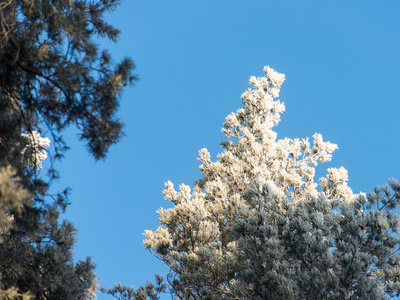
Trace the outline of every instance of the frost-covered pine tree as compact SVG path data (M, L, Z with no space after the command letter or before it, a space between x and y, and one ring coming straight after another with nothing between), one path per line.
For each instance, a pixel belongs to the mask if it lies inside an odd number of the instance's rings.
M348 174L344 167L327 169L327 176L315 181L315 167L320 163L329 161L337 145L323 141L321 134L314 134L312 143L307 139L278 139L273 129L280 122L280 115L285 109L284 104L277 100L285 76L268 67L264 67L265 77L258 78L250 77L252 87L242 95L244 107L227 117L223 130L227 138L222 144L224 149L215 162L211 161L209 152L205 149L199 151L202 176L195 184L193 189L181 183L177 192L171 182L165 183L164 198L174 203L174 208L158 210L161 226L155 231L146 231L144 244L155 256L167 264L170 270L167 278L172 294L179 299L387 299L400 292L400 271L399 240L396 236L399 229L399 218L393 211L398 207L400 200L400 184L392 179L387 187L377 188L370 194L354 194L347 184Z

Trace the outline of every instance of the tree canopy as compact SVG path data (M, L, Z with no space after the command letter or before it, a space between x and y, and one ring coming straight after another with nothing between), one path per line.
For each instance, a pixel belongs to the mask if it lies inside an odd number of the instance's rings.
M129 58L114 66L107 50L100 51L94 40L96 36L106 37L117 42L119 31L104 21L103 14L116 8L119 1L114 0L90 1L71 1L9 0L1 3L0 42L0 76L2 119L1 134L5 135L16 130L31 132L44 125L50 130L56 145L62 142L61 136L56 134L70 124L76 125L81 130L81 139L85 140L90 151L96 159L104 157L110 145L116 142L120 136L122 124L115 116L118 105L118 98L123 87L135 79L131 72L134 66Z
M47 176L40 175L43 160L50 154L51 162L62 157L63 153L68 147L63 138L63 130L72 124L80 130L80 137L96 160L104 158L110 146L118 141L122 133L122 124L116 115L122 90L137 78L133 75L134 64L128 57L115 64L107 50L101 50L95 42L97 37L105 37L116 43L120 31L104 21L104 14L116 9L120 1L114 0L87 1L81 0L7 0L0 3L0 231L1 235L0 252L0 294L1 298L32 297L39 299L83 299L95 297L97 282L93 263L89 258L75 263L72 256L75 230L71 223L59 220L60 213L64 212L68 204L68 189L55 194L50 193L50 184L58 176L52 162Z
M285 105L277 99L285 76L268 67L264 67L265 77L250 77L252 87L242 95L243 107L228 116L222 130L228 138L222 142L223 150L214 163L206 148L199 151L200 169L203 176L195 182L193 190L187 185L181 184L177 192L171 182L165 183L164 198L173 203L174 207L167 209L162 208L157 212L161 226L155 231L146 230L144 244L147 249L170 268L167 278L171 294L179 299L387 299L400 293L399 245L399 217L394 211L400 203L400 184L395 180L369 194L354 194L347 184L348 174L345 168L329 168L326 176L315 181L315 167L320 163L329 161L337 145L324 141L321 134L314 134L312 143L308 138L300 139L279 138L273 129L280 121L280 115L285 109Z

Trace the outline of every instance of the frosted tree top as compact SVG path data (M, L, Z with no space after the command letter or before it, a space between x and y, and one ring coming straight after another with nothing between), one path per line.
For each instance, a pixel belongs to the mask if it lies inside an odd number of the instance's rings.
M250 83L253 87L241 95L244 106L228 116L222 129L228 139L222 142L224 151L217 156L217 161L213 162L207 149L203 148L199 152L200 169L203 177L196 181L193 192L189 186L181 184L178 191L174 190L174 185L169 181L165 184L164 197L175 204L175 208L165 209L161 208L158 213L161 226L155 231L146 231L145 247L155 249L161 245L176 245L175 251L179 252L185 248L180 231L187 226L188 219L192 228L198 228L197 248L208 241L221 239L222 228L229 223L235 211L244 206L254 205L243 199L243 193L247 191L254 181L260 189L267 189L267 196L287 200L293 205L315 198L322 197L334 206L344 203L351 203L358 197L366 198L364 194L354 195L347 185L348 173L344 168L330 168L326 177L319 179L320 189L314 179L316 166L320 163L330 161L334 150L338 148L336 144L323 141L322 134L314 133L312 143L308 138L298 139L277 139L277 133L272 129L280 123L280 115L285 109L285 105L278 99L281 86L285 79L285 75L277 72L268 66L264 68L265 77L250 77Z

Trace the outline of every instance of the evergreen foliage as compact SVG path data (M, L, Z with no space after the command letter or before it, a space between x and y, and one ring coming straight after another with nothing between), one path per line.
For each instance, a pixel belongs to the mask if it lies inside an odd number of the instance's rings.
M93 263L89 258L74 264L72 254L75 230L71 223L59 220L60 213L64 212L68 204L68 189L56 194L50 194L49 189L52 181L58 176L53 164L53 160L62 158L63 153L68 147L63 139L62 131L70 125L75 125L80 131L80 139L84 140L90 152L96 160L104 158L110 146L118 141L122 133L122 124L115 115L122 89L136 79L132 72L135 66L129 57L114 65L107 50L101 51L95 43L95 37L106 37L116 42L120 31L104 21L104 13L113 11L121 1L113 0L85 1L81 0L7 0L0 3L0 234L0 297L6 299L17 299L21 297L37 299L81 299L94 298L98 286ZM50 139L41 137L41 133L50 136L53 149L50 156L51 162L47 177L39 174L43 161L47 156L46 148L50 146Z
M160 274L155 274L156 285L149 281L144 287L142 286L136 290L132 287L119 284L117 284L112 288L108 288L102 287L101 290L104 293L112 296L120 300L147 300L145 299L154 300L158 300L160 299L159 295L166 292L167 284L163 283L164 279Z
M166 183L164 193L165 199L174 203L173 208L159 210L158 214L161 225L156 231L146 231L144 245L170 268L167 278L171 294L179 299L387 299L400 293L400 261L398 232L400 219L394 212L400 202L400 185L396 180L370 194L354 194L347 184L348 176L344 168L329 168L326 177L318 179L319 185L314 180L316 165L331 160L331 154L338 146L324 141L320 134L314 134L312 145L308 139L277 139L277 135L272 129L280 122L280 115L285 109L284 104L277 99L284 76L265 66L265 77L259 78L251 77L250 82L254 88L246 91L242 96L244 107L228 116L222 130L228 139L222 142L224 150L215 162L211 161L210 155L206 149L199 150L202 176L196 183L192 192L189 186L181 184L177 192L171 182Z

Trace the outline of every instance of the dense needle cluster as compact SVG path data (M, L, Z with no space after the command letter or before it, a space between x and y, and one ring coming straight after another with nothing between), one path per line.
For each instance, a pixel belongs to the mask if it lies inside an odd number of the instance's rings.
M61 158L68 147L64 141L62 131L71 125L77 127L91 154L97 159L104 158L110 146L117 142L122 133L122 124L116 116L122 89L136 79L133 75L134 64L128 57L115 65L108 51L101 51L95 42L98 35L117 42L119 31L104 20L104 13L114 10L120 1L116 0L87 1L83 0L0 0L0 299L81 299L94 298L98 287L94 263L88 258L75 263L72 254L75 238L75 230L72 224L59 218L68 205L68 189L60 192L50 190L51 182L59 176L52 162ZM42 168L42 161L50 154L46 168Z

